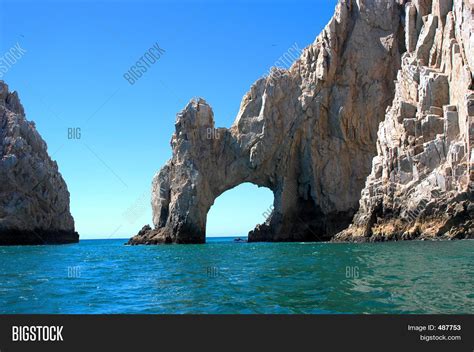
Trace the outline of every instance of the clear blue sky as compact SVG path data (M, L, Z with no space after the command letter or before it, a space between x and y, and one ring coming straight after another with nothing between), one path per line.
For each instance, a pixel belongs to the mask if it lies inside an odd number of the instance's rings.
M76 227L82 238L125 238L135 234L144 224L151 223L150 186L153 175L172 156L169 142L174 129L175 115L195 96L203 97L213 107L217 126L229 127L237 114L241 99L253 82L259 78L295 43L302 49L313 41L333 14L336 0L289 1L139 1L9 1L1 0L0 5L0 55L5 53L18 42L27 53L2 77L12 90L18 91L28 119L34 120L40 133L47 143L49 152L57 162L71 194L71 210L76 222ZM264 219L262 215L273 203L273 194L268 190L245 184L224 193L217 199L208 216L207 236L244 235ZM122 75L156 42L166 52L133 86ZM68 140L68 128L81 127L81 140Z

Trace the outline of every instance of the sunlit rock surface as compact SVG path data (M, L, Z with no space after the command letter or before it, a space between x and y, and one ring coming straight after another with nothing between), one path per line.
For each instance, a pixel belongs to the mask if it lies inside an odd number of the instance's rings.
M373 160L372 172L368 178L360 202L360 208L350 228L336 236L336 240L365 241L394 240L401 239L474 238L473 170L474 154L474 98L473 83L474 61L474 8L468 1L456 0L411 1L406 5L405 36L408 50L402 57L402 66L397 75L395 96L378 131L377 155Z
M0 162L0 245L47 244L56 244L78 242L78 235L74 229L74 221L69 209L69 192L56 163L48 156L46 144L36 130L34 122L26 121L25 113L16 92L9 92L8 87L4 82L0 80L0 149L1 153Z
M242 100L240 110L231 128L215 128L212 108L202 99L193 100L178 114L172 139L173 156L154 178L152 190L153 228L143 228L141 232L130 240L130 244L179 243L203 243L205 239L206 220L207 214L215 199L225 191L245 182L250 182L271 189L275 197L273 211L268 220L249 233L249 241L314 241L327 240L348 226L358 208L358 201L376 151L377 128L394 96L395 81L405 47L404 24L404 7L402 1L344 0L337 5L335 15L314 42L304 50L289 70L274 70L272 74L255 82Z

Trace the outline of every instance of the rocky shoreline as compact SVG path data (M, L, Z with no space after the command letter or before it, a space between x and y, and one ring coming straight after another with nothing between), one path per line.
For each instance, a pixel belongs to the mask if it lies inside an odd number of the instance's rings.
M424 210L423 216L411 222L404 221L399 218L392 215L384 217L383 214L375 221L372 224L368 223L366 227L356 226L352 225L349 229L343 231L333 238L330 242L378 242L408 240L451 240L474 239L474 204L472 195L463 194L455 199L450 198L447 202L438 202L435 209Z

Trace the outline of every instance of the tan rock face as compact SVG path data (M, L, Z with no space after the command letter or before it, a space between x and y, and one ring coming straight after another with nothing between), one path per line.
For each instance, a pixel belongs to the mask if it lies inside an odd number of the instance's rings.
M393 239L430 238L474 238L473 171L474 102L473 79L474 8L466 1L433 0L425 3L423 8L407 4L406 38L410 43L417 42L416 47L408 44L408 51L402 56L402 67L398 73L394 99L378 132L377 150L378 154L373 160L373 168L363 191L359 209L350 228L337 235L336 240L369 241ZM418 29L412 24L422 21L423 25Z
M237 117L231 128L215 128L212 109L203 99L192 100L176 118L176 129L171 142L174 155L153 179L152 200L154 229L146 228L130 240L130 244L177 243L200 243L205 242L206 216L215 199L224 192L247 181L271 189L275 197L273 211L267 222L249 233L249 241L313 241L330 239L333 235L347 227L357 209L361 190L370 171L372 159L376 153L377 128L394 96L394 83L405 46L402 23L404 12L403 1L387 1L348 0L339 2L334 16L315 42L303 50L301 57L287 70L274 70L269 77L258 80L244 97ZM434 94L432 99L445 99Z
M48 156L46 144L36 130L34 123L26 120L24 111L16 92L12 93L8 91L8 87L4 82L0 81L0 198L0 245L59 243L78 242L78 235L74 229L74 221L69 210L69 192L56 163Z

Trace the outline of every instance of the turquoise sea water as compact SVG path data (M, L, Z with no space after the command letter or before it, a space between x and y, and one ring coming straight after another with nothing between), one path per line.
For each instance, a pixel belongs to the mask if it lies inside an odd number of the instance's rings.
M364 244L292 243L235 243L230 239L211 237L206 245L124 246L125 240L85 240L73 245L56 246L0 247L0 313L253 313L474 313L474 241L430 242L407 242Z

